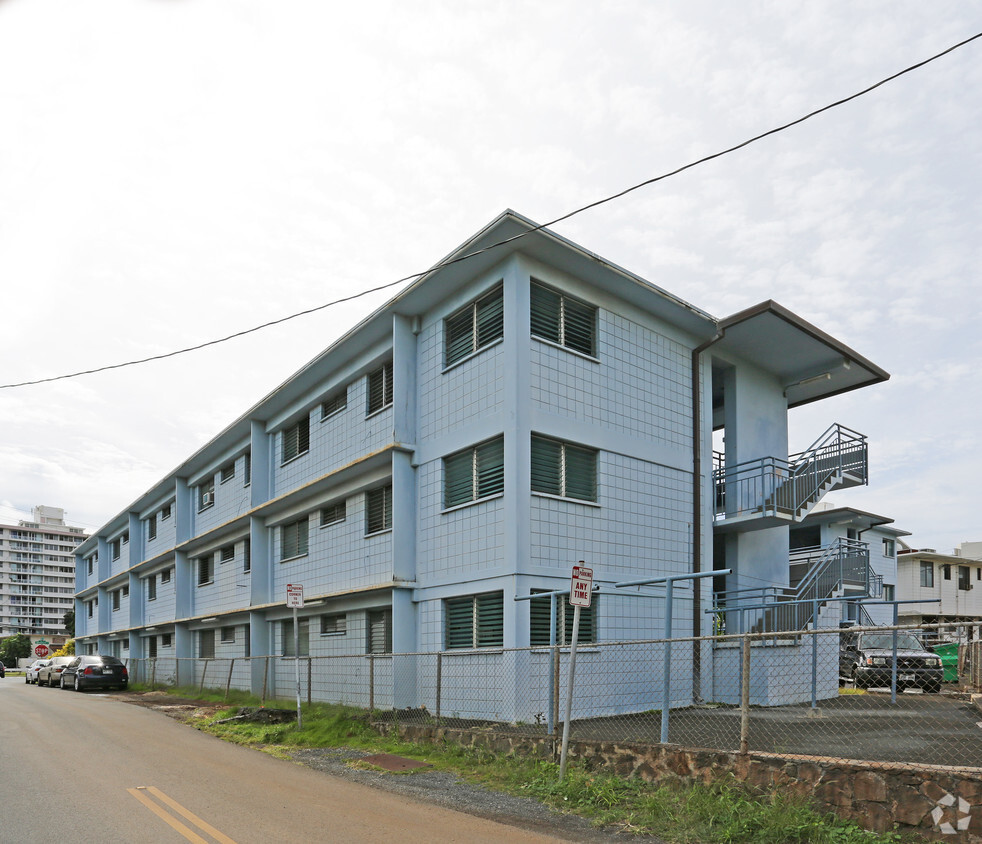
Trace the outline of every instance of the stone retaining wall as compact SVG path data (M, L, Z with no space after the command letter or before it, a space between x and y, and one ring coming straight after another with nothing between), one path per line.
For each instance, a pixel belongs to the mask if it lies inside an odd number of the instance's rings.
M570 758L581 760L588 768L605 770L622 777L638 777L651 782L672 778L709 783L728 773L765 794L788 792L810 799L819 810L827 810L875 831L916 831L928 839L964 844L982 844L982 777L977 770L932 766L912 766L761 753L743 755L731 752L609 741L569 741ZM438 742L446 740L464 746L487 749L497 753L558 759L559 743L551 738L539 738L483 729L465 729L388 723L375 725L382 731L397 729L403 739L418 742Z

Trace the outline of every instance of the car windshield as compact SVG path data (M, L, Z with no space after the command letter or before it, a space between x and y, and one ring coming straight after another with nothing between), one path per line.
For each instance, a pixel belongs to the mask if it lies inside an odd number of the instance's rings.
M892 650L893 646L893 633L875 633L873 634L865 634L861 637L860 648ZM897 632L897 649L912 650L924 650L923 645L913 634L904 632Z

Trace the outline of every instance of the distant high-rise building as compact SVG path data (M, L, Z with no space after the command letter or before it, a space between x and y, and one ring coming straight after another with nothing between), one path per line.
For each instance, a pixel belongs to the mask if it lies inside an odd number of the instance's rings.
M0 523L0 637L21 633L29 635L60 637L65 634L64 614L74 608L75 547L88 537L82 528L66 526L63 509L37 505L32 511L33 521L21 520L14 524Z

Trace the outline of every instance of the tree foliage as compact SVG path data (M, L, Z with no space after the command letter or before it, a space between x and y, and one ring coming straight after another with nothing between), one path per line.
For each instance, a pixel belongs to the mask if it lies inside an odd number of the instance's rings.
M63 656L75 656L75 640L72 638L67 641L61 648L57 650L51 655L52 657Z
M31 655L32 651L30 638L24 634L16 634L3 640L0 644L0 661L9 666L16 666L18 659L27 658Z
M71 609L66 612L63 617L63 623L65 631L70 637L74 637L75 633L75 610Z

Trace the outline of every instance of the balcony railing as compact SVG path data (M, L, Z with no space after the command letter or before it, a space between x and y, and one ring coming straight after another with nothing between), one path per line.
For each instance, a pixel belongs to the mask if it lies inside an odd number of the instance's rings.
M735 623L738 629L726 632L788 632L806 629L814 624L816 607L820 610L832 598L844 597L846 590L854 593L856 598L878 596L882 589L882 578L870 569L868 542L839 538L827 546L799 549L790 554L790 587L773 586L725 591L713 594L716 612L730 617L729 627Z
M727 467L722 453L714 452L714 522L721 523L727 520L770 517L776 519L800 521L830 489L866 484L868 476L868 450L866 436L835 423L811 447L784 460L776 457L765 457Z

